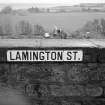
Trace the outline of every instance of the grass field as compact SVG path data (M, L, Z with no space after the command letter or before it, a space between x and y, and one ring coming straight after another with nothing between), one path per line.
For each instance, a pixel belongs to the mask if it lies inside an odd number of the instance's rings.
M83 26L87 21L97 19L105 18L105 13L100 13L96 12L98 13L39 13L33 14L17 15L10 15L0 14L0 25L1 23L3 24L8 23L8 22L14 25L15 24L22 20L24 20L28 21L33 24L37 24L41 25L46 29L51 30L55 27L53 26L57 26L64 29L65 31L70 32L74 31L82 27L83 27Z

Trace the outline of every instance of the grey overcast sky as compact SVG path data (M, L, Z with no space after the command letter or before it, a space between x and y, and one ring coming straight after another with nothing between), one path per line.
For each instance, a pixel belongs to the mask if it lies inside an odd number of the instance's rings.
M85 3L105 3L105 0L0 0L0 3L7 3L5 4L12 3L34 3L38 4L36 3L41 4L54 4L58 3L63 4L69 4L73 5L71 4Z

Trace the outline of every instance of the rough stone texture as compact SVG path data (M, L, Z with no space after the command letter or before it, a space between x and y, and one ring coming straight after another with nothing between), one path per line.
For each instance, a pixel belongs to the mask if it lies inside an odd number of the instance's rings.
M0 64L0 84L1 86L14 88L19 90L23 93L22 94L38 98L48 97L55 96L53 97L67 96L91 96L96 97L94 96L99 96L103 95L103 87L92 84L87 83L86 81L90 82L94 80L101 80L105 81L105 64L90 63L86 64L78 63L79 64L70 63L72 64L66 63L53 63L55 64L49 63L50 64L44 63L40 64ZM80 105L80 103L73 103L62 100L61 105ZM59 105L59 103L50 101L44 105ZM73 85L74 84L70 85L71 82L81 83L83 82L87 84L85 85L81 85L77 84ZM34 81L31 83L35 84L32 86L30 85L31 81ZM53 84L47 84L47 82L53 82ZM40 82L36 83L35 80L41 81ZM39 105L39 103L35 104L37 105L37 104ZM28 86L27 88L25 87ZM86 105L88 105L87 103Z
M52 95L57 96L101 96L102 95L103 89L99 87L89 86L90 87L75 85L76 86L71 85L73 86L61 86L63 87L59 86L51 86L51 89Z

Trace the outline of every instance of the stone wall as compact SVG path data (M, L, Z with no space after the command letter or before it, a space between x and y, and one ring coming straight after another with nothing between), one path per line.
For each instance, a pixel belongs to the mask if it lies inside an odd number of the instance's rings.
M104 98L105 94L104 95L105 79L105 65L104 63L98 64L100 63L39 63L33 64L25 63L23 64L20 63L16 64L0 64L0 81L1 87L6 87L15 89L20 91L22 95L27 96L30 102L30 105L56 105L81 105L79 104L88 105L100 105L105 104L103 100L99 101L97 100L101 97Z

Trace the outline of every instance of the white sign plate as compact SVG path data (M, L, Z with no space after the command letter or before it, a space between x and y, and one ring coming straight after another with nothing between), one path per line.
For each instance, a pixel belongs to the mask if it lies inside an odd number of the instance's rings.
M83 61L83 51L81 50L8 50L7 53L7 61L12 62L10 61L14 62L12 61L16 62L20 62L25 61L30 62L37 61L35 62L42 61Z

